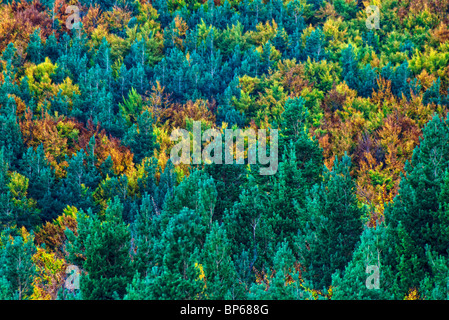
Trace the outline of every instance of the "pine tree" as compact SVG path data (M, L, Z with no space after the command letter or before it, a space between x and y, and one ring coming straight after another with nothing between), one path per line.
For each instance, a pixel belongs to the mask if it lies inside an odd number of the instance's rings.
M174 215L170 218L162 235L161 241L162 253L162 257L159 258L161 262L157 267L153 268L152 273L148 276L153 278L148 286L152 289L150 299L193 299L200 295L204 289L204 282L201 278L201 267L199 266L201 245L204 241L205 237L205 228L202 222L200 215L193 210L184 207L179 213Z
M60 53L58 43L56 38L55 33L52 33L47 39L45 43L44 50L44 54L45 56L50 58L51 61L56 61Z
M96 136L94 133L90 139L88 144L86 148L85 166L86 170L86 179L84 185L92 191L96 189L101 180L101 176L99 171L96 166L98 160L95 152L96 150Z
M60 181L58 196L66 205L74 206L80 209L86 210L89 208L94 208L92 194L93 190L90 190L86 185L90 180L88 172L84 164L86 157L84 150L81 149L69 159L67 158L68 165L66 177Z
M441 80L439 77L437 80L433 82L431 87L428 88L425 92L423 96L423 104L435 103L436 104L442 104L442 97L440 93L440 90Z
M247 268L251 271L255 268L261 270L270 263L274 253L274 247L276 244L270 241L275 236L268 223L267 217L269 216L268 198L265 193L260 191L254 180L250 179L248 186L242 192L238 202L234 203L233 207L226 211L223 220L229 237L232 243L233 252L233 256L240 255L246 251L248 255L248 264Z
M204 271L205 279L205 289L203 294L206 299L216 300L231 299L233 300L242 298L244 293L242 285L236 282L236 278L237 276L234 264L231 257L231 244L226 234L226 229L216 221L212 225L210 232L208 233L200 259L202 267Z
M137 217L133 225L133 232L132 232L135 254L133 262L138 273L144 278L148 275L151 269L155 265L156 247L161 235L159 230L158 217L154 211L154 205L151 196L145 193L142 198L142 203L137 214Z
M357 90L358 86L358 69L357 67L358 61L353 47L350 43L346 48L342 50L341 54L340 63L342 67L342 77L348 86L348 87L352 89Z
M154 198L156 204L159 211L162 210L166 198L173 195L173 190L177 183L177 174L174 167L173 162L169 159L167 162L162 174L161 174L159 182L158 187L155 192Z
M283 26L279 26L276 35L273 39L273 44L276 49L280 51L282 55L287 52L289 39L288 35L284 27Z
M310 57L311 60L318 61L325 59L326 55L325 48L325 37L323 32L320 27L315 30L306 38L306 42L304 50L304 60L306 60Z
M9 96L6 100L4 105L0 110L0 148L4 148L4 156L11 166L16 166L16 159L19 159L24 150L23 143L23 139L22 134L18 120L16 114L16 110L17 108L16 103L13 97Z
M355 194L355 185L350 175L351 160L346 154L341 160L335 159L332 172L325 167L324 172L324 181L310 190L305 209L310 221L298 237L297 244L299 248L300 262L306 269L304 275L312 284L315 289L320 290L330 287L332 274L338 270L343 271L345 266L352 258L352 254L362 232L362 225L361 218L363 211L358 206Z
M31 34L30 39L30 41L27 48L27 53L30 57L30 61L36 65L42 63L44 58L43 54L42 54L44 50L44 46L42 40L40 36L40 32L41 32L40 28L38 28Z
M296 159L295 150L293 143L291 143L290 154L288 155L284 153L281 163L279 165L278 173L273 177L271 177L271 183L272 187L269 193L269 213L266 218L268 223L276 236L272 241L279 243L284 241L292 247L294 243L294 239L300 227L304 226L306 219L300 215L296 207L303 207L305 202L305 195L308 190L306 181Z
M415 148L411 161L405 164L405 174L402 178L399 187L399 192L392 205L387 207L385 214L390 233L390 243L396 250L388 256L388 263L392 265L398 273L398 280L399 290L395 293L400 297L406 294L409 289L418 288L421 281L425 278L426 274L433 274L426 250L434 256L447 257L447 248L445 244L449 239L449 222L445 213L448 199L447 194L448 182L447 169L449 162L449 150L446 142L449 138L448 120L441 119L436 115L423 129L423 137L419 146Z
M305 105L305 101L302 97L292 99L290 98L286 101L280 125L279 152L282 159L285 152L288 160L290 156L291 151L294 147L295 160L308 188L320 181L320 177L323 165L323 158L322 151L315 137L309 137L308 130L308 124L309 112Z
M253 46L253 47L247 50L244 54L242 59L243 61L241 67L240 74L244 74L249 76L252 77L258 77L262 76L262 64L261 55L257 49Z
M302 284L299 271L297 268L295 257L287 242L281 242L274 258L273 270L266 269L266 279L260 279L258 283L252 285L249 296L250 299L263 300L303 300L312 298L311 294L305 290Z
M36 247L34 243L34 235L27 232L24 228L20 230L6 229L1 234L0 259L0 274L2 275L0 283L3 298L14 300L24 300L29 298L33 291L33 280L37 272L36 266L32 260L32 257L36 251Z
M128 227L124 224L122 216L123 212L123 206L117 197L114 200L109 202L103 219L100 217L89 212L87 217L82 211L78 219L78 235L75 237L73 233L68 228L66 232L69 242L68 249L70 254L69 258L72 263L80 266L85 273L82 273L80 280L80 287L83 300L102 300L107 299L122 298L126 292L126 285L130 283L134 273L134 269L129 255L130 251L131 237ZM80 254L85 259L79 259Z
M29 183L29 179L14 171L10 173L9 170L9 164L4 155L5 147L0 150L0 227L23 227L30 229L37 225L40 222L39 211L34 200L29 198L27 194Z
M383 252L390 249L387 240L386 227L384 223L379 223L373 228L365 228L361 236L361 240L357 248L354 252L352 259L343 271L337 271L332 277L332 300L388 300L393 299L392 289L393 285L393 279L390 266L385 264Z
M156 136L153 132L153 116L147 110L137 116L136 124L133 124L128 130L126 134L124 139L124 143L130 145L132 151L134 155L136 163L140 163L144 158L153 156L154 149L158 146L156 142Z
M362 96L363 97L370 97L373 91L378 89L377 82L377 75L371 65L367 64L365 67L358 71L359 77L358 82L359 80L359 84L357 90L358 94Z
M214 215L214 219L218 221L222 221L225 210L233 206L234 202L238 201L241 190L241 186L246 182L246 168L243 166L235 163L226 165L213 163L204 167L204 171L210 175L213 178L216 185L217 194L217 198ZM225 154L223 153L222 163L225 163Z
M401 98L403 93L406 97L410 97L410 88L409 84L407 80L409 76L409 66L407 61L404 61L399 67L393 68L390 62L385 66L381 70L381 76L386 79L391 81L391 89L393 94L400 98Z

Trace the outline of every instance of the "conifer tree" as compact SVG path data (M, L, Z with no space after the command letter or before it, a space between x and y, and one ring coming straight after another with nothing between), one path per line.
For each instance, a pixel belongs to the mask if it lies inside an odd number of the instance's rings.
M320 176L323 165L323 158L322 151L315 137L309 137L308 130L308 126L307 122L309 117L309 112L305 105L305 100L302 98L290 98L286 101L280 125L279 150L280 155L286 152L287 159L292 156L291 153L294 147L295 160L308 188L320 181Z
M200 296L204 289L204 282L201 278L200 253L202 243L204 243L205 235L205 228L202 222L200 215L193 210L184 207L179 213L172 216L168 222L160 240L163 250L158 264L147 277L151 279L147 285L151 290L150 299L193 299Z
M10 173L9 170L9 164L4 155L5 147L0 150L0 227L23 227L30 229L36 226L40 222L39 211L34 200L29 198L27 194L29 183L29 179L14 171Z
M60 181L58 194L60 198L62 198L65 204L74 206L80 209L86 210L89 208L94 208L92 196L93 190L90 190L86 185L90 179L84 163L86 157L83 148L80 151L67 160L68 164L66 178Z
M248 256L248 264L247 268L251 271L255 268L261 270L270 263L274 253L274 247L276 244L271 241L275 236L269 224L267 218L269 214L268 200L266 194L260 191L254 180L250 178L249 184L242 192L238 202L235 202L233 207L226 211L223 220L229 237L232 242L233 255L237 256L247 251Z
M35 150L31 147L23 154L20 167L20 172L29 180L28 192L28 196L36 200L38 206L41 210L41 217L42 221L50 221L56 219L58 214L63 210L64 206L56 197L57 187L54 174L54 171L50 166L44 152L42 143Z
M0 270L1 278L0 283L2 295L4 299L19 300L29 299L33 291L33 280L37 272L36 266L32 260L32 257L36 251L36 247L34 243L34 235L29 233L24 229L19 230L7 229L2 231L1 235L0 258Z
M340 61L342 68L342 79L345 81L349 88L357 90L358 86L358 69L357 67L358 61L353 47L350 43L346 48L342 50L341 55Z
M384 258L384 252L390 249L387 240L387 235L385 223L380 223L371 228L366 227L361 236L361 240L357 248L354 252L352 260L347 265L344 271L337 271L332 277L332 300L386 300L393 299L392 288L394 284L390 266L385 263Z
M318 61L325 59L326 55L325 48L325 39L324 34L320 27L315 30L306 38L306 42L304 50L304 60L310 57L311 60Z
M406 294L409 289L418 288L421 281L425 278L426 274L432 274L432 269L427 255L447 257L447 248L445 244L449 239L449 222L445 213L447 205L447 188L448 182L447 169L449 162L449 150L446 143L449 138L448 120L440 119L436 114L423 130L423 137L419 146L415 148L411 161L405 164L405 174L401 179L399 192L392 205L387 207L385 214L390 233L390 243L395 247L395 251L388 256L388 261L398 274L398 283L399 289L395 294L400 297Z
M78 228L76 237L68 228L66 232L69 241L68 248L70 254L69 258L72 263L79 266L86 273L82 273L80 280L80 286L82 298L86 300L100 300L122 298L126 292L126 287L131 281L134 274L134 270L130 256L130 250L131 236L128 228L123 221L123 206L117 197L108 203L108 207L103 218L88 212L88 215L80 211L78 219Z
M30 39L30 41L27 48L27 53L30 57L30 61L37 65L44 61L44 57L43 55L44 47L42 40L40 36L40 32L41 32L40 28L38 28L31 34Z
M297 243L299 250L300 262L306 269L304 275L312 284L315 289L321 290L330 286L332 274L338 270L343 271L346 265L352 258L352 254L362 232L362 225L361 218L363 211L358 206L355 194L355 185L351 178L350 174L351 160L346 154L341 160L335 159L331 172L325 167L323 175L324 181L320 184L315 185L311 190L307 200L305 209L310 221L298 236Z
M437 80L433 82L431 87L428 88L425 92L423 96L423 104L435 103L436 104L442 104L443 101L440 92L441 81L439 77Z
M243 298L244 290L242 284L236 282L236 278L237 276L234 264L231 257L231 244L226 234L226 229L216 221L212 225L211 229L206 238L200 259L204 272L206 284L203 294L205 298L215 300L230 299L234 300Z
M295 257L287 242L280 243L274 259L273 270L266 269L266 279L260 279L260 283L252 285L249 296L250 299L263 300L300 300L311 299L312 295L305 290L300 279L300 274L297 268Z
M133 153L135 157L135 162L140 163L144 158L153 156L154 149L157 147L156 138L155 134L153 132L153 117L150 112L147 110L137 116L136 123L131 126L126 134L124 138L124 143L129 144Z
M155 264L155 256L157 255L156 246L158 243L161 235L158 222L159 222L158 217L154 211L154 205L151 196L145 193L142 198L142 203L137 214L137 217L133 225L133 230L132 232L135 254L133 262L138 273L144 278L146 277L151 269Z

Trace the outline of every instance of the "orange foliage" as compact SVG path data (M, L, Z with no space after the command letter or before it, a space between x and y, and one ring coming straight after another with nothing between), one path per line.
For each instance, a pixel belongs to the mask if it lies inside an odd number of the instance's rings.
M172 128L186 128L186 119L188 118L192 120L197 121L203 120L212 125L215 123L215 118L214 111L216 108L216 102L214 101L211 102L202 100L198 100L194 102L190 101L185 104L173 104L168 108L164 109L160 114L159 120L163 123L165 127Z
M65 231L67 227L69 229L76 235L77 233L77 223L75 214L77 211L75 207L71 207L64 210L64 213L52 222L48 222L37 230L35 234L35 241L37 245L41 246L45 244L46 249L55 254L57 258L63 259L66 255L63 246L66 239Z
M85 150L89 143L90 138L95 135L96 146L94 152L98 159L97 166L99 166L110 154L113 161L113 166L115 174L121 174L125 172L133 166L133 155L127 147L121 145L119 139L112 137L108 138L104 130L100 131L100 126L95 127L89 122L87 129L81 123L74 119L67 119L63 117L53 118L46 113L41 119L32 119L32 114L30 110L25 113L25 119L20 122L21 129L25 146L34 148L42 143L44 148L45 154L50 164L54 167L56 176L59 178L65 177L65 171L68 165L65 157L66 155L70 157L82 148Z
M27 46L30 36L38 26L41 30L41 36L46 37L50 35L53 31L52 26L52 19L46 14L43 6L38 2L29 3L25 0L21 0L20 2L14 2L0 9L0 16L2 17L0 20L0 52L4 50L8 43L14 43L18 51L19 55L21 55Z

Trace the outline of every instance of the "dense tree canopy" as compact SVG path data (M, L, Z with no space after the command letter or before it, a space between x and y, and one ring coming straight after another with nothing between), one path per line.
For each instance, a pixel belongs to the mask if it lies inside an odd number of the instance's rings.
M352 0L124 0L118 1L2 0L0 10L0 299L448 299L449 265L449 0L360 1ZM225 134L232 129L269 138L253 144L247 136L241 163L236 155L228 158ZM171 154L179 140L172 139L176 128L184 133L188 163L177 163ZM369 28L367 6L379 8L379 27ZM198 161L196 149L206 150L217 162ZM260 174L268 165L259 161L279 151L270 164L271 174ZM211 135L195 136L195 127ZM257 152L259 162L250 161ZM66 10L75 4L79 11Z

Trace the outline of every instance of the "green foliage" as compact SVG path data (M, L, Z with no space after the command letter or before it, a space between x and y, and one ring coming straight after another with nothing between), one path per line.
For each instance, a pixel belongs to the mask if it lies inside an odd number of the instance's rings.
M37 270L35 265L31 258L36 251L36 247L34 243L34 236L28 233L23 229L19 232L15 229L4 229L1 234L0 259L0 273L2 276L0 282L0 291L3 299L12 300L25 300L29 298L33 291L33 278L36 274Z
M147 110L142 113L137 115L136 123L135 123L130 127L125 135L124 140L125 143L130 145L135 157L135 162L139 163L145 158L153 156L154 149L158 147L155 134L153 132L153 117Z
M449 105L449 70L448 1L386 1L366 2L351 0L224 0L80 1L82 30L64 28L68 14L61 11L74 2L45 0L0 3L0 272L0 299L52 298L65 299L448 299L449 187L448 111ZM275 175L260 175L261 163L249 163L248 152L243 164L174 164L169 156L175 142L169 138L175 128L192 129L193 121L201 121L203 129L251 129L258 133L279 131L278 145L266 144L269 153L278 149ZM74 264L81 269L81 291L64 288L64 272L50 263L55 258L63 265ZM379 266L380 289L367 288L367 267ZM380 13L380 28L369 29L367 5L377 5ZM79 214L68 217L67 206ZM257 149L265 146L263 141L257 141Z
M427 251L434 256L442 255L442 260L448 254L445 244L448 238L448 224L446 210L448 178L447 167L449 159L446 141L449 136L447 121L436 116L423 128L423 136L420 146L415 148L411 162L405 165L406 176L401 180L398 197L386 212L386 220L389 225L392 240L396 248L394 254L390 255L390 259L396 259L391 263L397 268L400 291L396 294L401 295L407 293L409 289L418 287L421 281L432 273L432 266L429 261Z
M273 300L303 300L312 298L312 295L306 291L301 282L298 270L295 269L295 258L291 250L286 242L283 242L279 247L274 258L274 267L275 275L266 280L262 280L261 283L252 285L249 296L250 299ZM267 274L271 274L271 271L267 269Z
M373 228L365 228L361 236L361 241L354 252L352 260L347 265L345 270L336 272L332 277L332 300L388 300L393 298L393 294L391 293L393 282L390 266L384 263L383 256L383 252L389 250L385 225L382 223ZM378 268L372 270L371 271L370 267Z
M305 277L312 282L314 289L321 290L331 285L331 275L337 271L343 271L346 265L352 258L352 254L362 232L362 226L361 217L364 211L358 206L355 194L355 186L349 173L351 162L346 154L340 161L336 157L332 171L324 170L324 181L312 188L304 210L310 220L296 241L300 249L301 262L306 269Z
M81 292L83 299L94 300L113 299L117 297L122 298L125 294L127 285L131 280L134 273L134 269L129 255L131 236L128 227L124 224L122 216L123 212L123 206L116 197L113 201L109 202L105 214L104 218L94 215L89 212L87 217L81 210L78 217L78 235L76 236L68 229L67 236L70 242L69 249L71 261L82 268L86 274L81 275L80 284ZM82 257L78 257L81 253Z

